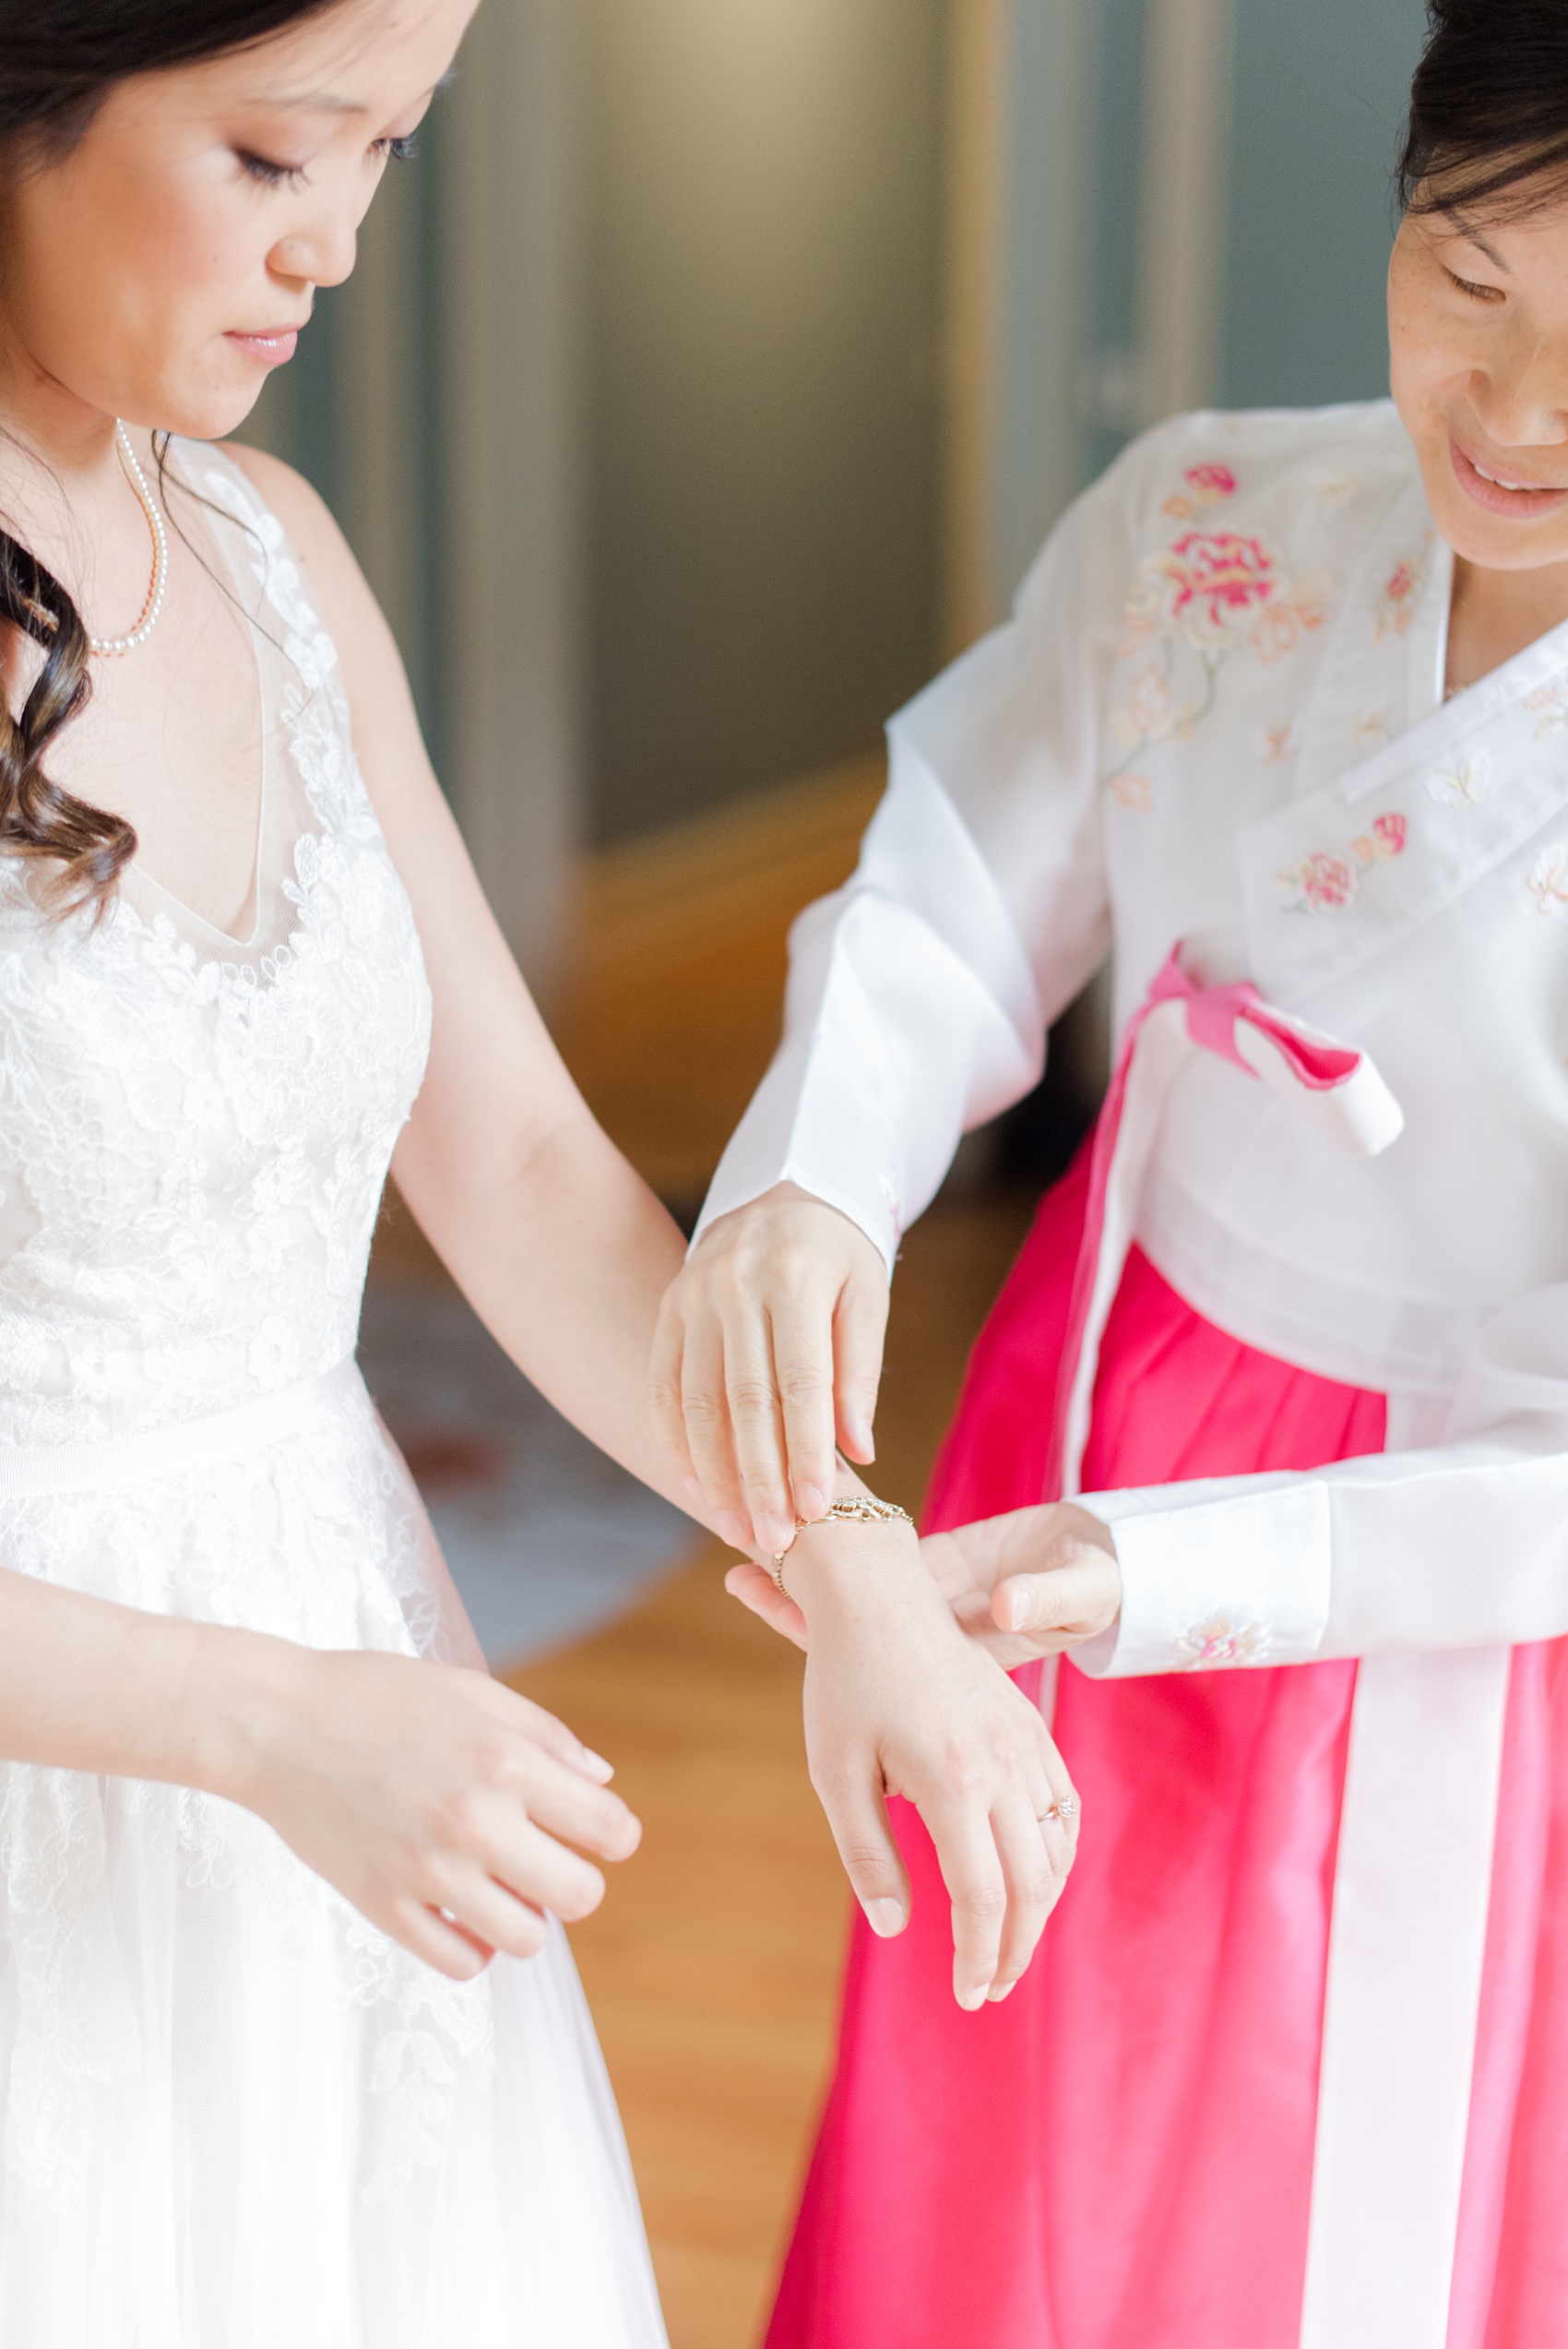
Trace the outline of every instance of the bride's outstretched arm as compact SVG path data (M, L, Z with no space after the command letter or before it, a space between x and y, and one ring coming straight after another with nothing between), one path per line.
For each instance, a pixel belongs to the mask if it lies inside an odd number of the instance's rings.
M394 860L412 900L434 999L433 1040L426 1080L393 1161L399 1189L421 1226L498 1341L548 1398L608 1452L707 1525L716 1520L658 1439L648 1407L648 1362L661 1300L685 1253L675 1224L594 1122L553 1046L486 901L425 756L399 660L387 627L331 519L307 487L271 460L242 454L303 554L344 666L360 761ZM792 1555L790 1580L814 1628L805 1710L810 1766L857 1896L878 1931L898 1931L909 1914L909 1886L886 1818L889 1792L913 1799L932 1830L953 1902L956 1995L968 2006L1004 1993L1025 1967L1072 1860L1073 1829L1056 1806L1069 1784L1038 1712L959 1631L922 1568L910 1529L837 1524L810 1527Z

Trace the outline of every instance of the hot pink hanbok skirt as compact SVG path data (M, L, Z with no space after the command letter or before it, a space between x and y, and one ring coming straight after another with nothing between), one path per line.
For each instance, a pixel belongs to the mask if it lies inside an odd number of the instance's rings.
M948 1903L923 1827L906 1804L893 1806L915 1893L913 1922L899 1939L881 1943L855 1918L836 2071L767 2341L768 2349L1297 2349L1301 2329L1329 1918L1354 1663L1097 1682L1062 1668L1053 1723L1084 1803L1079 1860L1030 1970L1006 2002L967 2015L952 2000ZM1568 1642L1515 1651L1448 2349L1568 2349ZM1085 1491L1319 1464L1383 1448L1384 1399L1324 1380L1238 1342L1198 1317L1134 1249L1101 1346ZM927 1521L942 1528L1039 1499L1087 1177L1084 1161L1051 1192L978 1345L933 1483Z

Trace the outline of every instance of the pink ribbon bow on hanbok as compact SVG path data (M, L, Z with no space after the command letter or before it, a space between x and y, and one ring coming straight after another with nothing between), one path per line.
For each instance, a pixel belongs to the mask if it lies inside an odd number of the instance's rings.
M1193 1049L1206 1049L1259 1080L1313 1125L1332 1146L1352 1156L1376 1156L1397 1138L1405 1123L1398 1104L1369 1056L1264 1002L1251 982L1201 988L1182 969L1179 941L1129 1024L1094 1135L1086 1221L1075 1277L1058 1393L1049 1489L1068 1497L1081 1490L1080 1472L1089 1427L1100 1341L1132 1239L1143 1182L1171 1082Z

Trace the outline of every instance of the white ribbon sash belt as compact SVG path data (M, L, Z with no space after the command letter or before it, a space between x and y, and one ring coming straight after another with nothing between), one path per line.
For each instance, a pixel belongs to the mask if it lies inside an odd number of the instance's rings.
M0 1445L0 1498L89 1490L110 1490L243 1455L307 1429L361 1382L354 1356L347 1356L327 1373L232 1409L173 1426L81 1442L35 1446Z
M1508 1677L1508 1650L1372 1656L1359 1666L1337 1848L1324 2013L1301 2349L1444 2349L1479 1999ZM1058 1393L1051 1490L1079 1493L1101 1340L1133 1238L1141 1191L1172 1080L1194 1049L1213 1050L1265 1084L1339 1151L1375 1156L1403 1130L1403 1114L1370 1058L1264 1003L1250 984L1202 989L1182 972L1179 947L1157 977L1124 1041L1093 1144L1088 1202ZM1431 1406L1408 1406L1390 1397L1385 1448L1405 1450L1442 1440ZM1049 1719L1055 1687L1052 1672L1040 1689Z

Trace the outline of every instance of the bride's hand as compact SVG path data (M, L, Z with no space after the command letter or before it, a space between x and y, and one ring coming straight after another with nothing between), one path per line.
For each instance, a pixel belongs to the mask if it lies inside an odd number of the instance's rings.
M596 1909L606 1889L601 1872L569 1844L610 1861L627 1858L640 1841L639 1822L606 1783L612 1771L548 1712L480 1672L372 1651L317 1652L270 1640L248 1643L241 1700L229 1718L233 1748L218 1787L264 1818L303 1861L401 1945L455 1980L475 1977L497 1949L521 1958L537 1952L547 1936L546 1912L574 1921Z
M924 1538L920 1548L926 1569L962 1628L1010 1672L1034 1658L1066 1650L1110 1628L1119 1617L1122 1597L1120 1570L1112 1535L1103 1522L1072 1503L1036 1505ZM781 1634L803 1648L807 1645L806 1623L799 1607L782 1596L767 1570L750 1562L731 1568L726 1579L729 1591Z
M951 1902L956 1998L968 2009L1004 1996L1025 1969L1073 1864L1078 1823L1071 1780L1038 1711L976 1644L964 1639L922 1566L912 1531L883 1526L832 1524L807 1529L789 1554L785 1572L810 1625L804 1709L808 1765L853 1889L873 1929L885 1937L908 1923L910 1888L887 1820L885 1796L898 1794L915 1804L932 1837Z
M652 1353L649 1388L656 1427L695 1507L732 1546L777 1553L788 1544L796 1520L820 1520L835 1489L835 1440L849 1459L866 1464L874 1457L872 1433L888 1305L886 1270L873 1242L844 1215L791 1184L783 1184L712 1223L665 1294Z

